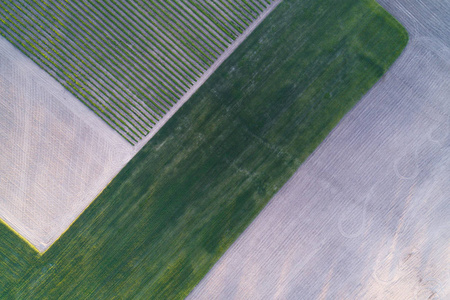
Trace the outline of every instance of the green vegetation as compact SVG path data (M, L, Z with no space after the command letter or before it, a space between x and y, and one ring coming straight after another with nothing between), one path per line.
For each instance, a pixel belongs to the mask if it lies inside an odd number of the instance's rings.
M316 0L294 1L285 0L248 38L120 173L62 237L43 255L32 254L12 232L2 228L0 242L2 275L0 279L0 295L24 299L130 299L180 299L187 295L271 198L327 135L342 117L368 90L390 66L406 45L408 35L399 24L372 0Z
M117 1L88 1L0 0L0 33L46 71L132 144L137 143L189 88L226 48L262 11L271 0L239 1L218 1L214 4L191 0L183 1L174 0L138 1L121 0Z

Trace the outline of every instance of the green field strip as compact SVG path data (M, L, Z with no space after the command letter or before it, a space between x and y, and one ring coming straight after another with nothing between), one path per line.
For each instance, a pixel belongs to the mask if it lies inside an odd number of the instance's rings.
M399 55L407 42L407 32L373 0L342 0L338 6L333 0L284 0L235 51L126 166L102 193L47 252L39 256L9 229L0 223L0 272L0 299L183 299L202 278L272 197L322 141L350 108L368 91Z
M25 240L19 237L14 230L1 220L0 221L0 268L1 272L0 281L0 299L14 299L13 290L17 281L33 266L38 258L38 251L30 244ZM10 251L14 248L14 252Z

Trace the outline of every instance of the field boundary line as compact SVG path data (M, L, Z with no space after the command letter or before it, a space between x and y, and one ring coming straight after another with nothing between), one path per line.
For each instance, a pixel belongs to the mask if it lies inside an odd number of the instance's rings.
M237 37L223 53L219 57L205 72L168 112L164 116L152 129L148 135L143 138L133 146L135 152L133 156L137 154L147 143L164 125L191 97L216 70L237 48L259 25L283 0L275 0L266 10L261 13L255 21L251 23L243 33Z

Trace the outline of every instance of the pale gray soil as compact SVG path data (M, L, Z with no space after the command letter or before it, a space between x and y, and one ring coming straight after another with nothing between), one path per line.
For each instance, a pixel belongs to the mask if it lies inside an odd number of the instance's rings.
M69 226L104 188L134 154L133 147L77 99L67 92L46 73L11 45L4 38L0 37L0 218L40 251L45 251Z
M405 25L410 34L410 41L404 52L388 72L340 123L288 182L192 292L188 299L397 299L450 299L450 25L450 1L380 0L381 4Z

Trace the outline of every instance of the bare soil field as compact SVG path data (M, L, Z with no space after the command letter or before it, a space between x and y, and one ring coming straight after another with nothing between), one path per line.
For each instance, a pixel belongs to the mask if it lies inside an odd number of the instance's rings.
M68 227L123 167L136 151L116 132L48 75L2 37L0 37L0 218L40 251L46 250Z
M401 56L386 74L340 123L285 185L193 291L187 299L450 299L450 186L450 38L449 29L450 1L436 1L382 0L378 1L405 26L410 34L410 42Z

